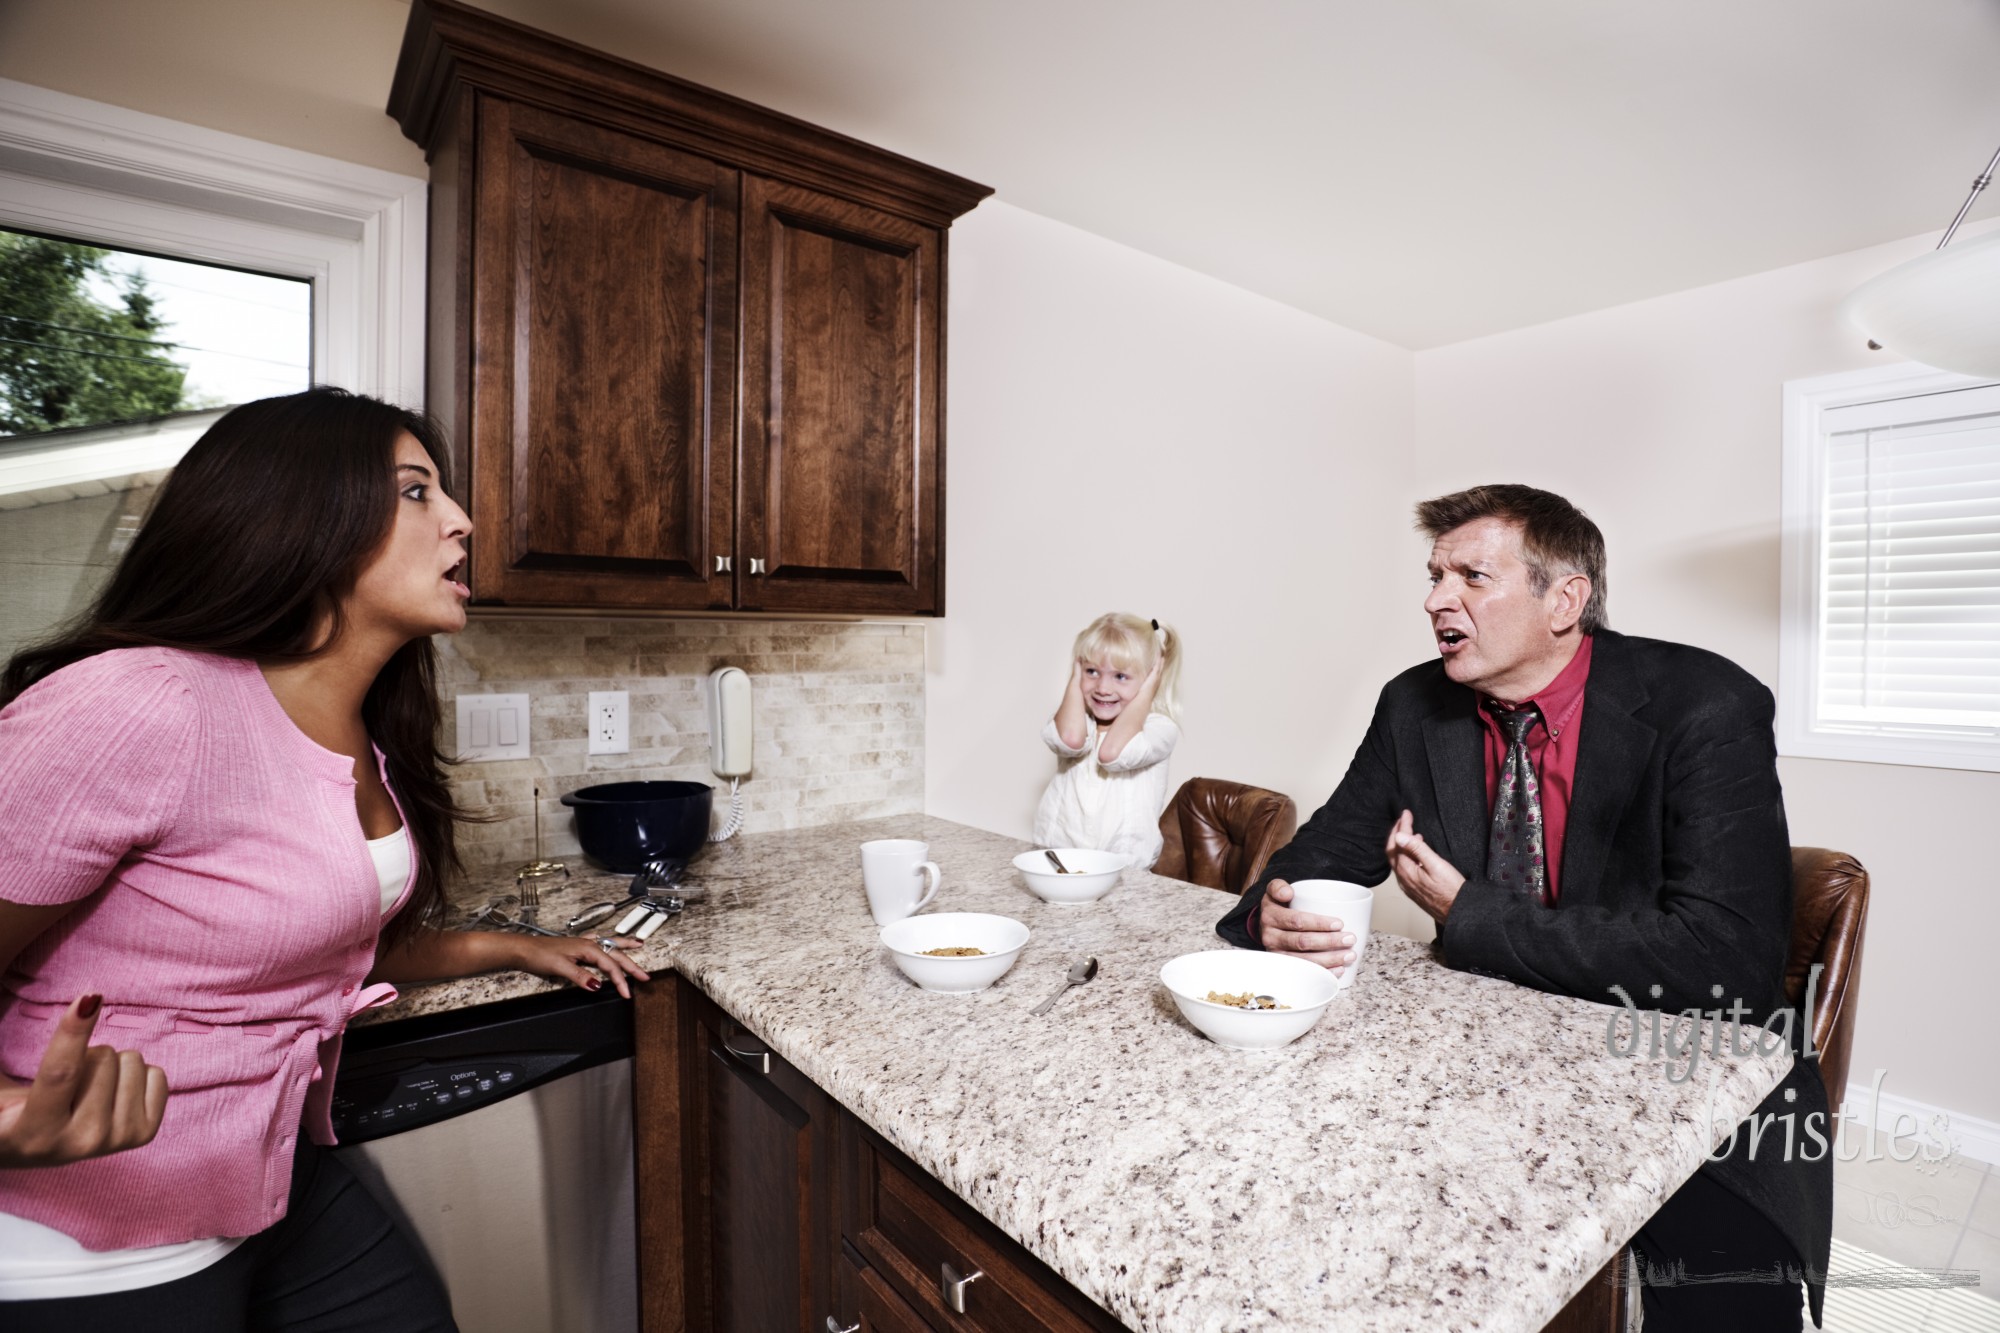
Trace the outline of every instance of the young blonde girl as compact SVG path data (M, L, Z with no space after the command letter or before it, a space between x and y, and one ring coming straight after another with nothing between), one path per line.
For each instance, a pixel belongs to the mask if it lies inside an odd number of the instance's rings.
M1097 618L1078 635L1074 645L1072 671L1058 708L1043 730L1043 740L1056 755L1059 769L1042 795L1033 835L1043 846L1092 848L1122 853L1137 867L1151 867L1163 848L1158 821L1168 799L1168 759L1179 738L1177 688L1182 655L1180 636L1164 622L1113 612Z

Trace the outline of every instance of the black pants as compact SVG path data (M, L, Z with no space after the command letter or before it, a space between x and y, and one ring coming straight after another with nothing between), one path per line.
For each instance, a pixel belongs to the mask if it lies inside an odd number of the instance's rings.
M279 1223L250 1238L217 1263L184 1278L132 1291L60 1299L0 1302L0 1329L17 1333L457 1333L445 1292L415 1246L335 1156L299 1137L287 1214Z
M1761 1213L1700 1172L1679 1189L1635 1237L1634 1248L1639 1262L1645 1333L1798 1333L1802 1326L1802 1286L1795 1276L1802 1266L1796 1250Z

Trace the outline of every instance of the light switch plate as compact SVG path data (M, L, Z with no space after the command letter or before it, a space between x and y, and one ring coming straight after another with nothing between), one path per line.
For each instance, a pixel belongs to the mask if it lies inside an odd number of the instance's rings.
M459 756L463 761L476 762L530 758L530 696L526 694L461 694L456 697L457 739Z
M627 691L593 691L588 694L588 754L624 754L629 751L629 695Z

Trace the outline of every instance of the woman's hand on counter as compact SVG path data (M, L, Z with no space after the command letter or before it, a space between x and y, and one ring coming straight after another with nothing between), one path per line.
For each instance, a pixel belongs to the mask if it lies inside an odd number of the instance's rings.
M163 1070L146 1064L137 1052L90 1045L102 998L88 994L75 1001L58 1021L32 1082L22 1085L0 1074L0 1168L51 1166L108 1155L150 1143L160 1127L168 1098L168 1086Z
M651 979L625 952L603 949L595 935L579 937L546 937L496 931L434 929L417 931L393 951L379 955L368 981L398 983L449 980L502 970L518 970L596 990L608 977L622 996L630 997L628 978ZM621 936L616 942L628 948L638 947L638 940Z
M619 937L613 941L623 947L614 950L600 945L596 936L552 938L510 934L521 953L514 966L521 970L553 979L568 980L586 989L597 990L601 985L600 972L611 981L621 996L630 998L628 977L642 981L650 980L650 975L633 961L623 949L639 947L640 941L630 937Z

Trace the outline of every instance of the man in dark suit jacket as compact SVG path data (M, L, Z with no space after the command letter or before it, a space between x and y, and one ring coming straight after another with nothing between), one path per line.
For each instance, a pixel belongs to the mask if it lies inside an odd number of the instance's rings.
M1791 865L1767 689L1727 659L1693 647L1623 636L1605 628L1603 539L1591 521L1560 497L1524 486L1484 486L1419 505L1419 527L1432 537L1430 615L1440 656L1391 680L1341 785L1217 927L1232 944L1294 953L1336 969L1351 963L1353 938L1336 921L1291 910L1290 881L1321 877L1373 885L1393 873L1404 892L1436 920L1444 962L1550 992L1616 1004L1615 984L1643 1007L1716 1011L1739 999L1755 1025L1786 1004L1782 986L1791 929ZM1745 1132L1723 1160L1703 1167L1635 1238L1642 1262L1658 1273L1683 1262L1689 1276L1804 1268L1817 1324L1831 1239L1832 1150L1809 1162L1808 1116L1830 1142L1826 1095L1815 1062L1798 1059L1756 1115L1796 1116L1799 1150L1785 1161L1781 1120L1751 1158ZM1765 1282L1649 1284L1643 1289L1647 1330L1799 1329L1799 1286Z

